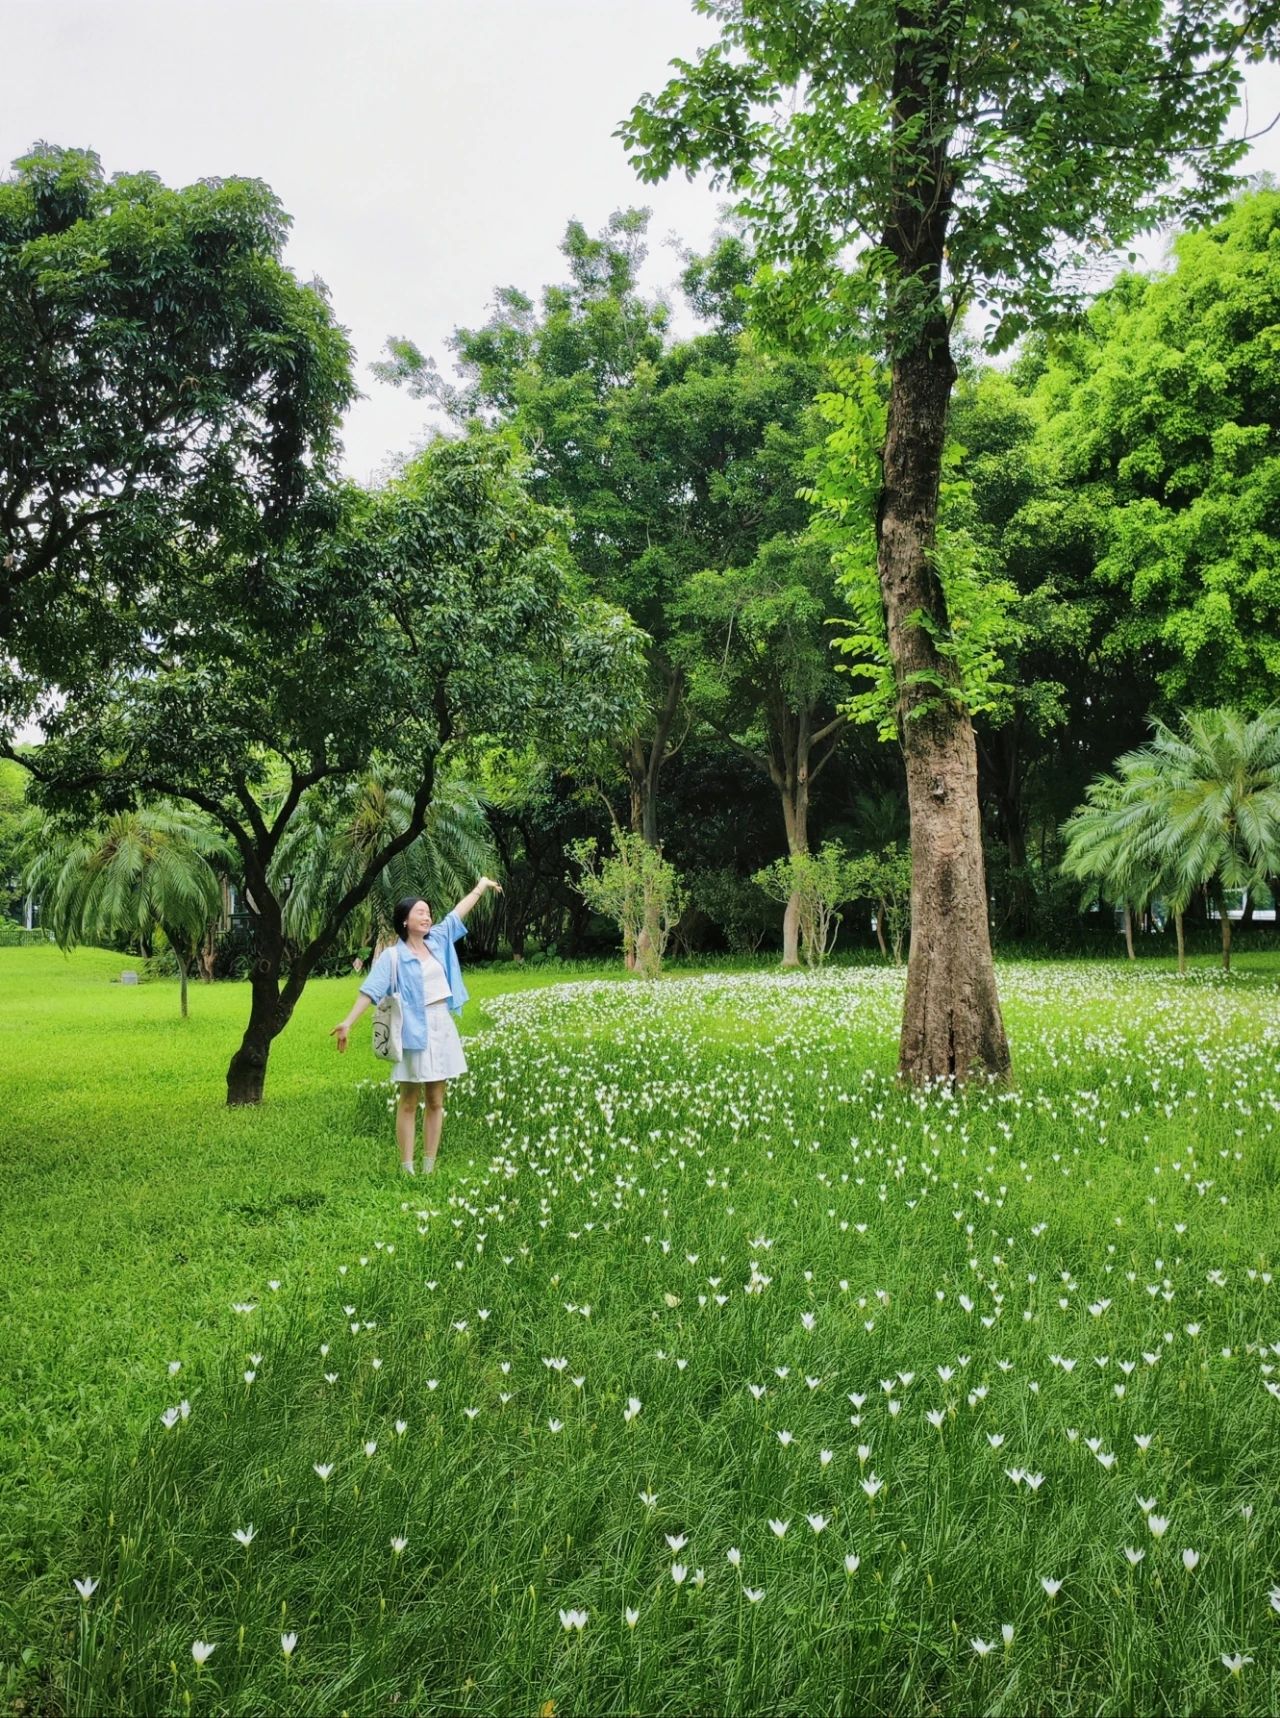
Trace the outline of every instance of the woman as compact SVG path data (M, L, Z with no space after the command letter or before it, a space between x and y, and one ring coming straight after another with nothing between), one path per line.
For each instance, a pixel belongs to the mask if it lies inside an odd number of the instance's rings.
M446 1082L466 1071L466 1062L452 1014L459 1014L467 998L454 945L466 934L464 918L489 889L501 893L499 884L484 876L439 924L434 924L428 902L411 896L397 903L393 916L398 943L385 948L374 964L349 1015L332 1030L340 1054L346 1051L351 1027L368 1008L377 1004L392 987L392 954L396 954L397 990L402 1006L402 1054L390 1077L400 1085L395 1124L402 1171L414 1175L416 1111L423 1102L423 1174L434 1172L443 1123Z

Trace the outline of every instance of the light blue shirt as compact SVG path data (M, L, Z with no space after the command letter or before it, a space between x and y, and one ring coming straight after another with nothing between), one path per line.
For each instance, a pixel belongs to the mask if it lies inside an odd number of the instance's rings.
M421 1050L427 1047L427 1028L422 965L403 942L398 942L381 951L360 991L376 1005L391 989L392 951L397 953L399 995L403 1011L402 1042L404 1050ZM446 1004L454 1014L460 1014L468 995L462 976L455 946L466 934L465 923L452 911L428 931L425 940L428 948L443 969L451 990Z

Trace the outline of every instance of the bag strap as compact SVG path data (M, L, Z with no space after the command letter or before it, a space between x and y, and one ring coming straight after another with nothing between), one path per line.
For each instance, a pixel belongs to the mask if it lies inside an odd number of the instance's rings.
M398 947L393 943L390 952L391 980L391 991L398 995L399 991Z

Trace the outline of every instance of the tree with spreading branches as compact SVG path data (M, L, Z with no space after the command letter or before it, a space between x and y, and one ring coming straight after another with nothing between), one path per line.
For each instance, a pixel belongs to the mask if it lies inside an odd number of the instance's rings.
M915 1081L1006 1075L1011 1064L991 956L972 719L950 650L951 621L934 556L938 494L955 366L951 345L958 320L971 310L987 317L987 343L994 349L1081 300L1089 267L1139 232L1180 215L1199 217L1225 200L1248 140L1223 135L1239 100L1244 61L1280 50L1280 4L1200 0L1099 7L1068 0L861 0L696 0L697 9L719 25L719 37L638 104L620 131L643 178L710 169L714 185L729 188L766 265L756 293L761 317L787 343L826 355L852 338L875 341L891 367L876 523L877 568L898 697L913 838L912 936L900 1054L900 1072Z

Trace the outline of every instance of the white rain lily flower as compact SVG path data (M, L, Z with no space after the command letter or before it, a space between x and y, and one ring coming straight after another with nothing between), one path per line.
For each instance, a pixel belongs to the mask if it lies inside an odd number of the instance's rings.
M624 1618L627 1628L634 1629L639 1619L640 1613L638 1609L629 1607L624 1610Z
M1147 1524L1153 1536L1159 1539L1164 1535L1170 1524L1170 1519L1150 1512L1147 1516Z
M742 1558L741 1550L737 1547L730 1547L726 1554L727 1560L732 1567L736 1568L740 1567Z
M762 1601L766 1595L766 1590L762 1588L754 1588L744 1585L743 1590L744 1595L749 1603L756 1604Z
M376 1452L377 1448L377 1444L376 1440L369 1440L364 1442L363 1448L366 1458L371 1458Z
M834 1452L829 1449L824 1449L819 1451L819 1457L820 1465L824 1467L830 1464L834 1456Z
M1255 1660L1249 1655L1223 1653L1220 1660L1232 1675L1240 1675L1244 1666L1252 1664Z
M548 1429L553 1433L557 1433L563 1429L563 1422L555 1417L548 1420Z
M205 1642L198 1639L192 1643L191 1654L197 1666L202 1666L216 1649L216 1643Z
M656 1506L658 1499L657 1494L646 1491L641 1491L637 1494L639 1499L645 1507L651 1509Z
M296 1647L298 1637L295 1632L282 1633L280 1638L282 1652L286 1659L291 1657Z
M398 1418L394 1423L394 1429L397 1436L403 1436L408 1428L408 1422Z
M685 1565L678 1563L673 1563L670 1571L673 1582L676 1586L680 1586L685 1581L688 1571Z
M234 1530L232 1535L243 1547L248 1547L256 1536L256 1529L251 1522L247 1528Z
M789 1446L794 1440L793 1434L788 1430L781 1430L776 1433L779 1442L785 1447Z
M687 1535L683 1534L677 1535L665 1535L666 1542L673 1553L678 1553L684 1546L687 1542Z
M806 1514L806 1519L815 1535L820 1534L829 1523L830 1518L822 1514Z
M1137 1549L1130 1547L1125 1547L1123 1553L1131 1566L1135 1567L1142 1561L1145 1556L1145 1551L1141 1549Z
M844 1558L844 1567L847 1574L852 1575L856 1573L860 1566L860 1556L856 1553L847 1553Z
M641 1412L642 1406L641 1400L633 1396L628 1398L627 1405L623 1412L624 1421L629 1423L633 1419Z
M1060 1590L1063 1584L1063 1580L1046 1577L1040 1577L1040 1583L1045 1592L1050 1598L1054 1598Z
M327 1481L334 1470L334 1464L313 1464L313 1470L322 1481Z
M862 1488L868 1497L873 1500L882 1488L884 1483L873 1471L867 1478L861 1481Z
M585 1609L560 1609L558 1613L563 1630L581 1632L587 1624L589 1612Z
M1200 1560L1200 1552L1188 1548L1181 1551L1181 1562L1188 1573L1193 1572Z
M1014 1625L1006 1623L1001 1626L1001 1633L1003 1642L1006 1648L1011 1647L1014 1637Z
M394 1554L398 1556L406 1549L408 1541L406 1536L393 1536L390 1541L390 1546Z
M784 1537L790 1526L790 1520L772 1519L771 1517L768 1524L773 1533L780 1539Z
M74 1585L81 1598L87 1601L98 1587L99 1581L98 1577L89 1576L82 1579L74 1579Z
M984 1657L994 1651L994 1643L988 1642L977 1637L973 1637L970 1642L972 1650L979 1656Z

